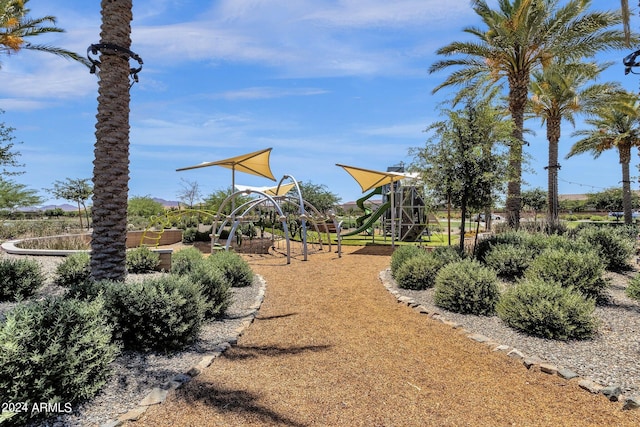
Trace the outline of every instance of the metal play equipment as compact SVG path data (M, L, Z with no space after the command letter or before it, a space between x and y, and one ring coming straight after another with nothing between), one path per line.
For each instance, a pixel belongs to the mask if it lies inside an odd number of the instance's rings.
M358 228L346 234L342 234L341 237L358 234L373 226L375 221L381 220L385 236L390 234L393 248L396 241L421 241L423 232L427 230L428 218L424 201L420 189L415 182L408 185L402 185L402 181L415 181L417 177L413 174L405 173L403 166L390 167L388 171L384 172L339 164L335 164L341 167L355 179L361 187L363 193L374 190L357 201L359 206L367 199L375 194L382 194L382 204L374 211L366 212Z

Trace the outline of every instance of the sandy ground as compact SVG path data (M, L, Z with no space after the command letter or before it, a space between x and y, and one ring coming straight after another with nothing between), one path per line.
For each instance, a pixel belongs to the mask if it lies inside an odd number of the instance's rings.
M389 266L390 257L387 250L345 247L341 259L334 253L313 254L306 263L296 258L287 266L283 258L253 255L247 258L255 271L267 280L266 297L258 316L233 347L184 387L171 394L164 404L151 407L142 418L130 426L555 426L640 426L640 410L622 411L620 402L612 403L603 396L589 393L579 388L576 382L526 369L521 362L468 339L464 334L396 302L379 282L378 273Z

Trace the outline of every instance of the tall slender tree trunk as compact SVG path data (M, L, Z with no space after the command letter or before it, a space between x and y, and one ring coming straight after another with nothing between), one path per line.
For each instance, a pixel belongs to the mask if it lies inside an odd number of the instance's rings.
M558 171L560 167L558 160L559 142L561 130L561 122L560 118L547 118L547 139L549 144L548 155L548 164L547 168L548 176L548 190L547 199L548 205L547 220L552 230L555 230L558 222Z
M520 73L509 80L510 93L509 96L509 109L514 125L512 133L513 139L510 144L509 155L509 163L506 206L506 211L508 223L510 227L515 229L519 228L520 222L521 198L522 169L524 136L524 116L528 93L529 75L529 69L518 72Z
M623 211L625 224L629 225L633 223L632 214L632 199L631 194L630 171L631 145L618 145L619 154L619 158L622 168L622 179L623 201Z
M92 215L93 223L93 232L91 246L91 275L94 280L109 279L123 281L126 276L126 245L129 168L129 104L130 100L129 87L129 58L121 52L103 49L100 56L98 111L97 116L95 154L93 177L94 190ZM132 0L101 0L102 13L101 44L109 44L129 49L131 44Z

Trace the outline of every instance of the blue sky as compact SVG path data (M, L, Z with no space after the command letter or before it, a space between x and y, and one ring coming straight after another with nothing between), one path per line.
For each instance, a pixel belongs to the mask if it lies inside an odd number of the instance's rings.
M131 133L130 196L153 196L176 201L185 180L198 183L204 196L231 185L231 170L215 167L178 172L174 169L272 147L271 168L278 179L286 174L300 180L324 185L346 202L362 196L359 185L337 163L379 170L402 162L410 164L409 148L424 146L427 136L422 130L439 118L438 107L452 92L430 93L449 73L429 74L428 67L437 60L436 49L463 37L462 28L479 23L467 0L135 0L131 50L143 57L144 67L131 91ZM15 180L39 191L47 203L58 203L45 190L56 180L91 177L97 106L97 78L81 65L45 53L25 51L0 58L0 108L5 111L0 120L13 127L25 173ZM66 33L41 37L38 42L59 46L84 54L90 44L99 42L100 1L66 0L30 0L31 16L54 15ZM619 185L621 173L616 152L606 153L595 161L589 154L563 160L572 143L570 125L563 128L559 190L560 194L593 192ZM531 162L524 175L525 187L546 187L547 142L539 120L526 123L537 134L528 136ZM632 50L605 55L599 59L616 61L601 80L615 80L631 91L640 88L640 76L624 75L621 59ZM269 185L270 180L238 173L235 183L260 186ZM594 0L592 8L602 10L620 6L618 1ZM632 18L633 29L640 25L637 9ZM634 152L632 174L637 175L638 158Z

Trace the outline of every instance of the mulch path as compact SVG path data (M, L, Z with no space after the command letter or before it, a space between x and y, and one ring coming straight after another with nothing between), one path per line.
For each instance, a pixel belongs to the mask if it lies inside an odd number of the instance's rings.
M288 266L281 257L246 256L254 271L267 279L266 297L257 317L234 346L214 361L212 365L183 387L170 394L166 402L149 408L143 417L131 426L493 426L640 426L640 410L622 411L620 402L612 403L603 396L589 393L579 388L576 382L526 369L521 362L468 339L463 333L400 304L380 283L379 272L389 266L389 248L345 248L341 259L334 253L311 254L306 262L294 257Z

